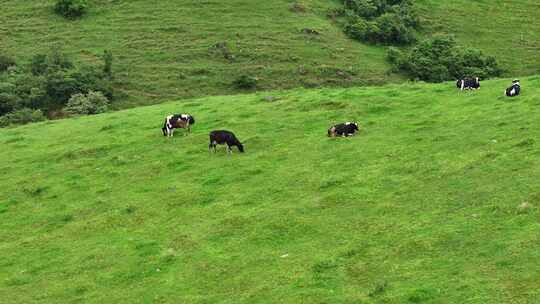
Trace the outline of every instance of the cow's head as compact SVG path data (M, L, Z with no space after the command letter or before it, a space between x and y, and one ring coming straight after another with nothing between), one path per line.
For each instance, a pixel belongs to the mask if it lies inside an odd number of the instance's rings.
M244 153L244 147L242 143L238 142L237 145L238 148L241 153Z
M332 128L328 129L328 137L335 137L336 135L336 128L334 127L330 127Z

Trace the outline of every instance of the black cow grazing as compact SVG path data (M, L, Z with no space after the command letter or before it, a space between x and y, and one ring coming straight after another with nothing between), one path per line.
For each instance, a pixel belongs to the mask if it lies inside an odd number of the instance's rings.
M166 117L162 130L164 136L173 137L174 129L178 128L182 128L187 129L188 133L191 132L191 126L196 122L193 116L189 114L173 114L175 115L170 115Z
M511 97L518 96L520 93L520 83L518 79L516 79L512 81L512 85L508 88L505 91L505 95L509 97Z
M220 145L227 144L227 153L232 153L232 146L237 146L238 150L243 153L244 151L244 147L232 132L224 130L216 130L210 132L209 136L210 140L209 149L213 149L214 152L216 152L216 145Z
M471 78L467 78L469 77L458 80L456 84L457 88L461 90L461 91L466 90L478 89L480 88L480 84L479 77Z
M355 133L359 131L358 123L354 122L347 122L345 123L338 124L334 126L333 126L329 129L328 130L328 136L331 137L342 136L346 137L354 135Z

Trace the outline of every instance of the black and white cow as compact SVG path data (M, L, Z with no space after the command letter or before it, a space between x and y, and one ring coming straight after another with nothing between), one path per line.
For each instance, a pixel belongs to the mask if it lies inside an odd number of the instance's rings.
M331 137L342 136L346 137L354 135L355 133L359 131L358 123L354 122L347 122L345 123L338 124L334 126L333 126L329 129L328 130L328 136Z
M162 130L164 136L173 137L174 129L178 128L182 128L187 129L188 133L191 132L191 126L196 122L193 116L189 114L176 114L172 115L168 115L165 120Z
M519 96L521 88L520 87L520 83L518 79L516 79L512 81L512 85L508 88L505 91L505 95L509 97Z
M209 137L210 140L209 149L213 149L214 152L216 152L216 146L226 144L227 146L227 153L232 153L232 146L236 146L240 152L244 153L244 147L232 132L224 130L215 130L210 132Z
M480 88L480 84L479 77L471 78L467 78L469 77L458 80L456 83L456 87L462 91L465 90L479 89Z

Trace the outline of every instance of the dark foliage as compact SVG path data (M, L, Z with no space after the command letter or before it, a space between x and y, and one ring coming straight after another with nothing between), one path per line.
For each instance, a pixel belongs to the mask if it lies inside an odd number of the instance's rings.
M6 55L0 54L0 73L7 71L8 68L15 65L16 64L14 59Z
M431 82L440 82L449 80L453 80L467 76L478 77L484 79L501 75L502 71L494 57L485 55L480 51L475 49L458 47L454 39L450 37L442 36L423 41L406 53L402 53L393 47L388 52L387 59L393 66L395 71L403 72L408 75L413 79L421 80Z
M411 0L343 0L344 10L341 14L347 18L344 30L350 37L361 41L373 43L400 44L409 44L416 41L416 31L419 27L419 19Z
M113 58L114 58L112 52L109 50L105 50L103 56L104 65L103 68L103 72L108 78L112 78L113 74L112 70Z
M238 89L252 89L256 88L257 84L257 78L245 75L242 75L236 79L233 83L233 86Z
M112 77L112 54L105 52L103 66L76 65L63 53L58 49L54 49L48 54L38 54L34 56L28 66L18 66L11 71L0 76L0 116L9 115L23 109L39 110L49 116L53 116L63 109L72 96L78 94L87 94L91 92L98 92L103 95L109 100L113 100L113 90L110 81ZM26 120L17 118L22 114L29 112L25 111L18 114L9 119L9 124Z
M16 110L5 115L0 117L0 127L8 126L14 124L27 124L33 122L37 122L45 120L46 118L40 110L36 110L28 108L22 108L17 110Z
M54 9L56 13L64 17L69 19L73 19L78 18L84 15L87 11L88 5L86 0L57 0Z

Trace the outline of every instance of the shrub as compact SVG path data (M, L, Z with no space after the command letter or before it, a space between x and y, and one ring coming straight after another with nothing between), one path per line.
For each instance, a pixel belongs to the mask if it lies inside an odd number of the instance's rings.
M5 92L0 92L0 116L4 115L12 111L16 108L20 101L20 99L15 95L11 93Z
M22 108L9 113L1 117L0 118L0 126L3 127L13 124L25 124L33 122L37 122L45 120L46 118L40 110L36 110L28 108Z
M113 98L113 90L110 80L112 73L112 54L105 52L104 57L104 66L81 65L76 67L66 55L58 48L53 48L51 53L34 55L29 66L12 68L8 74L2 74L0 78L0 116L9 114L21 109L27 108L41 111L51 118L61 112L73 95L86 93L85 97L90 99L90 104L96 104L81 113L96 113L104 111L107 107L98 98L94 98L95 93L89 93L98 91L108 100ZM11 121L18 118L5 118Z
M112 78L112 72L113 56L111 51L109 50L105 50L103 56L104 64L103 68L103 72L108 78Z
M257 78L245 75L242 75L233 81L233 86L238 89L252 89L256 88L258 79Z
M37 54L32 57L30 65L30 69L33 75L42 75L46 73L48 64L47 63L47 55L41 54Z
M392 64L396 64L403 55L401 51L397 48L393 47L389 47L387 52L387 56L386 58L388 62Z
M54 8L56 13L66 18L73 19L78 18L85 14L87 10L88 5L86 0L57 0Z
M344 0L345 14L347 21L345 27L345 31L351 38L366 42L375 43L385 43L410 44L416 40L416 30L419 26L419 21L418 14L414 8L412 2L407 0Z
M359 17L369 18L377 16L379 12L383 6L382 2L375 3L371 0L344 0L343 2L346 9L354 11L356 15L361 16Z
M65 109L66 112L73 115L88 115L102 113L107 111L109 106L109 100L100 92L89 91L87 95L80 94L76 94L72 96L69 100Z
M393 43L400 44L410 44L416 40L416 35L415 31L413 27L406 24L405 20L400 17L396 14L392 13L385 13L376 19L376 23L378 31L372 33L369 40L375 42Z
M16 65L15 60L10 57L9 56L0 54L0 73L7 71L9 67Z
M33 75L43 75L49 73L55 72L61 70L67 70L71 69L75 66L68 57L62 52L60 48L54 47L56 48L52 48L49 54L37 54L33 56L30 65L30 69Z
M450 37L440 36L423 41L413 48L407 53L403 54L395 49L390 49L387 55L387 58L395 70L408 74L411 78L431 82L439 82L456 79L466 76L474 76L485 78L500 76L502 71L494 57L484 55L481 51L469 48L465 49L458 47L454 39Z
M70 73L62 71L57 71L53 73L47 74L46 79L46 91L52 102L49 105L48 110L57 110L63 107L72 95L83 92L79 86L77 81L72 77Z

